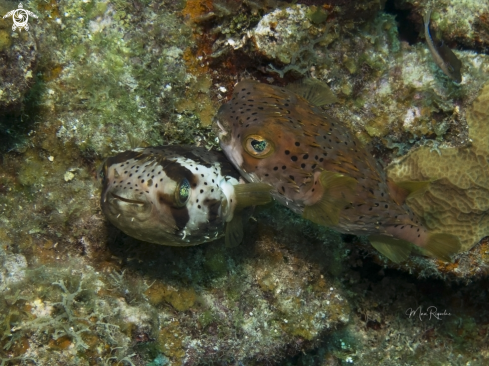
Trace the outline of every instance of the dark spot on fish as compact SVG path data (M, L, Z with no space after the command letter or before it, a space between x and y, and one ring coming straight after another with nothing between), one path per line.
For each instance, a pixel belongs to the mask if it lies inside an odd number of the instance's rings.
M373 208L371 207L370 206L369 211L372 211Z
M278 171L278 167L276 166L272 169L276 171L277 169Z
M201 205L198 205L198 208L201 209Z
M283 167L282 165L282 169L285 170L286 168L285 164Z
M385 206L386 210L388 207L387 203Z
M294 161L294 162L298 160L297 156L291 156L291 160Z
M314 164L310 167L313 169L315 169L317 165L318 164Z
M303 159L308 159L309 155L308 154L304 154L303 157Z
M142 178L141 183L144 183L146 181L143 179Z
M296 146L300 146L300 142L297 142L296 140L295 145Z
M293 175L289 175L289 178L294 181L295 180Z
M285 189L283 185L282 187L281 187L283 192L285 192Z

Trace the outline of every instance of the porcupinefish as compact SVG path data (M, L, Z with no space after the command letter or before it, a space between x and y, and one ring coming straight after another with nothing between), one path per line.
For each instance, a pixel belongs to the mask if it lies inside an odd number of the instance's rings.
M406 182L398 186L388 180L382 168L367 149L342 122L326 114L318 105L324 104L320 94L310 99L315 105L301 96L314 96L314 84L296 89L301 95L290 90L249 80L237 83L231 100L220 108L215 120L214 128L220 139L220 144L226 155L248 181L268 183L274 187L272 194L276 200L315 223L332 227L343 233L368 236L373 246L393 261L399 262L407 258L412 248L411 243L424 248L439 258L446 260L461 247L457 237L441 233L428 233L419 220L404 202L408 194L419 194L429 182Z
M162 146L156 147L137 148L106 159L101 171L103 186L101 198L101 207L109 221L128 235L141 240L153 243L176 246L189 246L211 241L225 235L227 245L237 245L242 239L242 213L245 208L252 205L264 204L271 201L270 186L261 183L255 184L240 184L240 175L221 152L208 151L203 148L187 146Z
M462 63L448 46L442 41L434 40L431 34L429 25L431 16L431 10L426 12L424 19L424 28L425 38L429 49L435 62L442 71L453 80L458 83L460 83L462 79L461 72Z

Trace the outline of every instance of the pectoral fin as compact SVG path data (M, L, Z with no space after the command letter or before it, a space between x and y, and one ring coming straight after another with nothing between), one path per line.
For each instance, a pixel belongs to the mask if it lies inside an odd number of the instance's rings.
M411 252L413 244L407 241L394 238L382 235L372 235L368 237L372 246L382 254L389 259L397 264L402 262L406 260L409 256Z
M262 205L271 202L272 198L270 194L271 189L273 188L269 185L264 183L249 183L245 184L238 184L234 186L236 199L237 199L236 210L240 210L244 208L249 206Z
M313 205L305 207L303 213L304 218L321 225L330 226L336 226L339 221L340 212L350 203L357 183L356 179L335 172L323 171L318 180L324 189L324 193L319 201Z
M397 203L401 205L405 203L406 199L418 196L424 194L432 181L405 181L396 183L390 180L389 179L388 186L390 195L394 200Z
M232 220L226 224L225 241L226 247L235 247L241 243L243 239L243 227L242 216L241 212L235 212Z

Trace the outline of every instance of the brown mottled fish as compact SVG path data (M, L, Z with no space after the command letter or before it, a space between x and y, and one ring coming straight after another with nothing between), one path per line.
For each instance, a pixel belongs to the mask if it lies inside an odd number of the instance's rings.
M266 183L274 187L272 194L276 200L313 222L332 227L343 233L369 236L372 245L393 261L400 262L408 257L412 243L427 250L439 258L450 261L450 255L459 251L460 243L457 237L441 233L428 233L419 220L404 202L407 195L421 193L428 182L407 182L398 186L388 181L383 170L371 154L342 122L324 113L317 105L322 105L328 97L322 98L317 95L312 99L316 106L300 95L314 95L310 90L318 90L317 86L304 84L294 91L249 80L237 83L231 100L220 108L215 123L221 146L227 156L249 182Z
M428 10L424 17L424 31L427 44L430 51L435 62L446 75L456 82L460 83L462 79L461 72L462 63L456 56L450 48L442 41L434 41L431 35L429 26L430 22L431 14L431 10Z
M103 187L101 198L101 208L111 223L127 234L140 240L159 244L177 246L189 246L211 241L225 235L227 245L232 246L239 244L243 237L242 220L242 212L245 207L271 202L269 185L261 184L240 184L240 175L222 153L191 146L162 146L133 149L106 159L101 171Z

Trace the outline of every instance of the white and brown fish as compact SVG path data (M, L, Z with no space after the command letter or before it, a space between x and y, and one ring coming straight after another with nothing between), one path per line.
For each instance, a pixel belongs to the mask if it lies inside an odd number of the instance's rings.
M327 100L320 95L330 95L328 88L304 84L294 91L249 80L237 83L231 100L220 108L214 124L225 154L248 181L266 183L274 187L272 194L276 200L313 222L332 227L341 232L368 236L373 246L393 261L400 262L408 257L412 243L427 250L441 259L450 260L450 255L459 251L460 243L457 237L441 233L428 233L420 221L404 202L406 195L420 193L427 182L407 182L398 186L388 180L380 165L344 123L326 114L318 106ZM314 96L310 99L315 105L301 96Z
M426 42L434 61L443 72L453 80L458 83L462 82L462 77L461 73L462 63L453 52L442 40L434 39L431 34L430 27L431 9L425 13L424 20L424 31Z
M101 207L109 221L128 235L143 241L165 245L182 246L196 245L214 240L225 235L227 245L236 245L243 239L242 210L246 207L271 202L269 185L263 184L240 184L240 175L222 153L191 146L161 146L134 149L106 159L101 172L103 186L101 198Z

